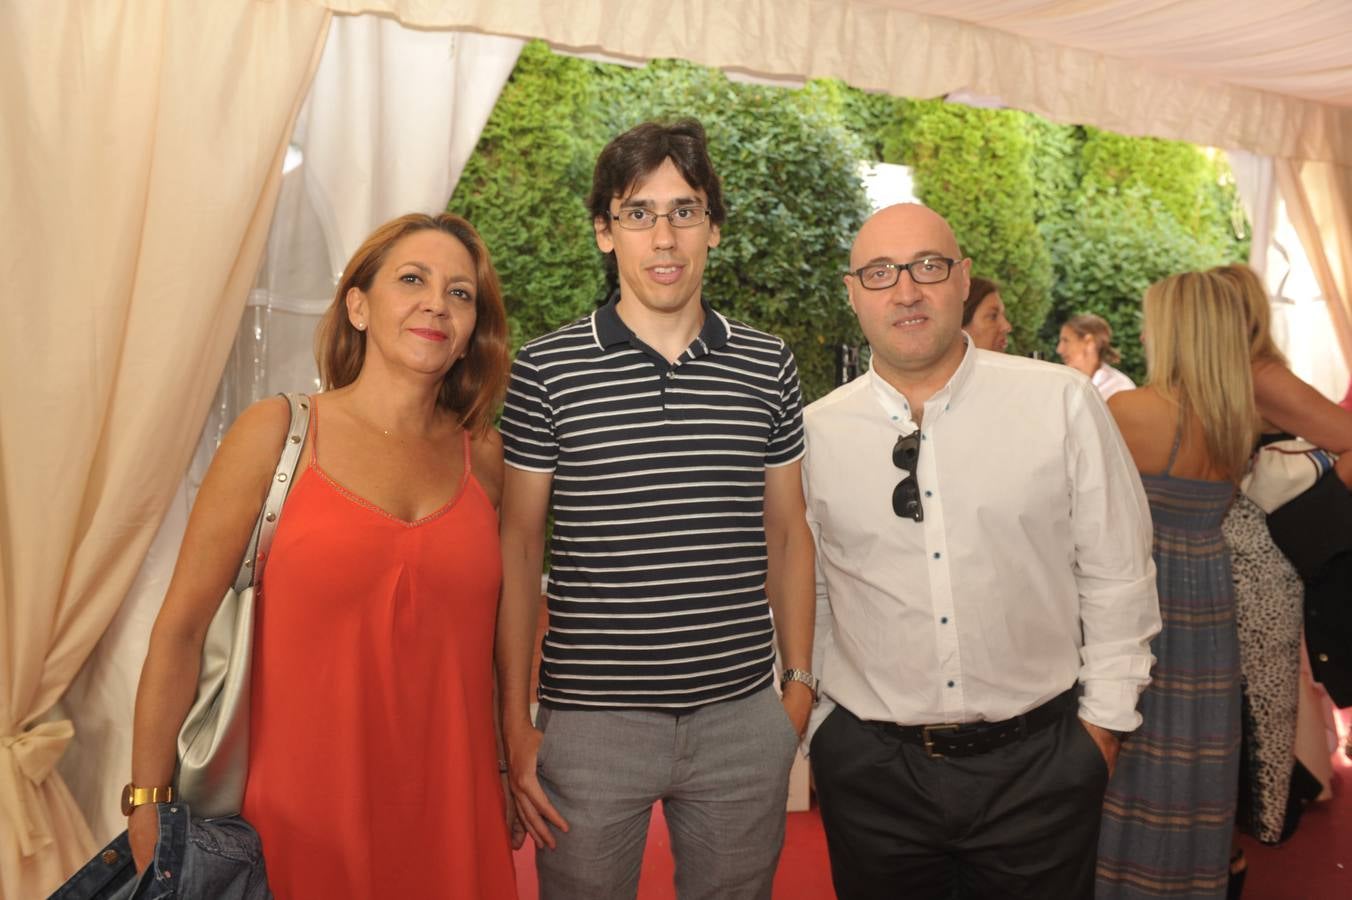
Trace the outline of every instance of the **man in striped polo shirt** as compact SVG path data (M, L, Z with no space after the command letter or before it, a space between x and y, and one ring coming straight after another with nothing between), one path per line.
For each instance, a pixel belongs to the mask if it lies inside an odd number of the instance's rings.
M504 739L518 814L535 841L542 898L633 898L636 892L651 806L661 799L675 852L677 893L683 898L768 898L783 836L788 772L816 694L810 664L813 605L811 536L806 524L798 463L804 451L800 392L794 359L782 340L721 316L700 296L707 252L718 244L725 210L700 123L687 119L670 124L644 123L613 140L598 158L589 202L598 246L618 276L619 290L603 308L523 347L515 362L501 426L507 465L502 512L504 583L497 648ZM549 625L542 651L537 726L529 721L529 678L539 603L546 519L551 510ZM786 673L782 703L772 688L776 637Z

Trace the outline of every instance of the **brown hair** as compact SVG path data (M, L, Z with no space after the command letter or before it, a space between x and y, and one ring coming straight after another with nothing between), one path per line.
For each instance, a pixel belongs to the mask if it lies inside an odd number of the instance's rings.
M962 326L966 326L970 324L977 309L986 296L999 291L999 285L994 281L979 277L973 276L969 278L970 284L968 295L963 306Z
M433 216L419 213L405 215L381 225L362 243L348 263L337 286L334 299L315 332L315 355L324 389L344 387L355 380L365 361L366 333L355 328L349 319L345 299L352 287L367 292L391 248L404 237L422 230L438 230L456 239L466 248L476 266L476 323L463 358L455 363L444 376L436 403L459 416L463 428L480 434L489 426L506 386L509 372L508 327L500 284L487 248L477 231L466 219L448 212Z
M687 117L668 123L649 121L634 127L610 141L599 155L594 168L592 188L586 201L594 222L602 222L607 230L611 227L610 203L614 197L621 197L639 181L670 159L684 180L692 187L705 192L711 225L720 226L726 217L721 185L708 152L706 135L702 125L697 119ZM609 283L608 293L616 287L617 264L613 250L603 255Z
M592 187L587 203L593 218L610 222L610 201L622 195L642 178L660 167L665 160L670 159L684 180L692 187L706 193L711 223L721 226L726 216L720 182L708 153L706 133L700 122L693 118L682 118L670 123L645 122L621 134L608 143L599 155L594 170Z
M1232 264L1211 269L1209 273L1221 277L1231 286L1241 303L1241 308L1246 322L1251 361L1271 360L1287 366L1286 358L1277 347L1271 333L1271 316L1269 296L1257 274L1248 265Z
M1120 362L1121 358L1120 354L1111 344L1112 330L1106 320L1092 313L1086 313L1073 316L1065 322L1065 326L1070 328L1080 339L1089 336L1093 337L1100 362L1110 365Z

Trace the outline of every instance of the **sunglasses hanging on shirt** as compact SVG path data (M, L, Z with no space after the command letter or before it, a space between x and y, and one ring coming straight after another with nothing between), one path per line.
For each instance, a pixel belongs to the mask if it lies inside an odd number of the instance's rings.
M907 473L907 477L897 484L892 495L892 505L894 512L898 517L909 518L917 522L923 521L923 511L918 483L917 464L921 438L920 430L916 429L909 434L899 436L892 450L892 461L895 466Z

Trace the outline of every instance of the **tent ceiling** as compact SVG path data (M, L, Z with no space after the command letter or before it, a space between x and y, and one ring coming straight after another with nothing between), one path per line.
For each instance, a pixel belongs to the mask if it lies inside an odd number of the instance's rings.
M879 4L952 19L1033 40L1114 56L1162 72L1343 106L1352 106L1352 3L1342 0L1134 0L1128 3L1051 0L881 0Z
M558 47L641 59L670 56L767 77L838 77L858 87L927 98L962 91L992 97L1058 121L1087 123L1129 134L1147 134L1283 157L1352 164L1352 28L1352 3L1347 0L826 0L560 0L547 4L532 0L310 0L341 12L383 12L414 26L462 28L512 36L543 38Z

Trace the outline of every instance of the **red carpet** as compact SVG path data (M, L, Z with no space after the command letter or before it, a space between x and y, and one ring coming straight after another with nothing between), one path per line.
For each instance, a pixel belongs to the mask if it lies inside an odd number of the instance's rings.
M1340 900L1352 897L1352 762L1339 753L1334 766L1338 774L1333 799L1309 807L1296 834L1283 846L1271 848L1246 839L1243 846L1250 865L1244 893L1245 900ZM808 812L788 814L785 846L775 881L774 900L829 900L833 897L824 837L819 816L815 809ZM654 813L640 881L639 900L674 900L673 867L666 829L658 806ZM515 855L519 894L523 900L534 900L538 896L532 847L529 843Z

